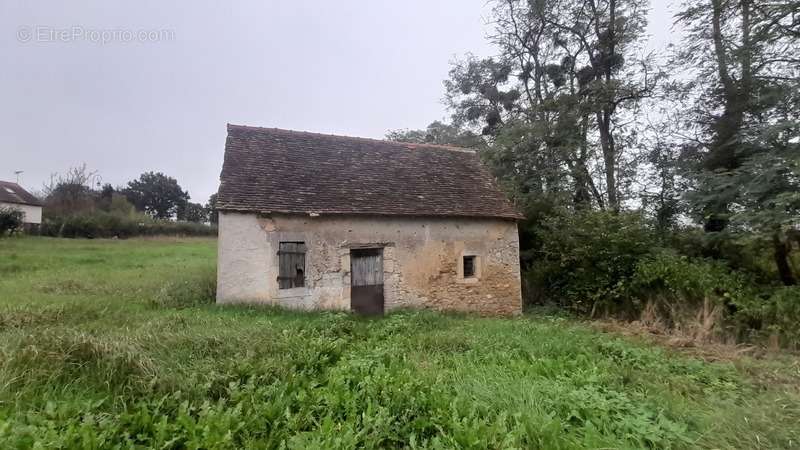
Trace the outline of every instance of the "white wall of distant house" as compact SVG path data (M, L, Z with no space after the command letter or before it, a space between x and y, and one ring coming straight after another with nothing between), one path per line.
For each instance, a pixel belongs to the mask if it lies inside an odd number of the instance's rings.
M0 207L8 207L20 210L22 211L24 215L23 222L27 224L41 224L42 214L42 207L40 206L27 205L11 203L0 202Z

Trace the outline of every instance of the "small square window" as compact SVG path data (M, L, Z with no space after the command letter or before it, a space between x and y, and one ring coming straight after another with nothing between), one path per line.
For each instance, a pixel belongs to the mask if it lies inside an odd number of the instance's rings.
M279 256L279 274L278 279L279 289L288 289L305 286L305 261L306 247L304 242L280 242L278 254Z
M471 278L475 277L476 273L476 256L463 256L463 278Z

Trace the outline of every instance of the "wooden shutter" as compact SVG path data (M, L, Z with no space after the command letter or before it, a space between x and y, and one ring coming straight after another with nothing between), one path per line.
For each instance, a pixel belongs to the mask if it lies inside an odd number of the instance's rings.
M288 289L298 287L303 287L305 284L305 261L306 247L303 242L281 242L279 245L279 275L278 277L279 289Z

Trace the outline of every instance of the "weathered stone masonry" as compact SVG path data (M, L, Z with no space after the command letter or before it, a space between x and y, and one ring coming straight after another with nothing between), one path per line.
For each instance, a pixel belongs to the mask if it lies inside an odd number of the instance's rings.
M218 303L245 302L274 304L292 308L350 310L350 249L366 246L383 248L385 311L405 307L476 312L481 314L508 315L521 313L521 302L517 224L514 220L487 218L366 216L277 214L264 216L223 211L220 216ZM278 290L278 243L288 241L303 242L307 245L305 287ZM476 277L464 279L462 263L464 255L476 255Z

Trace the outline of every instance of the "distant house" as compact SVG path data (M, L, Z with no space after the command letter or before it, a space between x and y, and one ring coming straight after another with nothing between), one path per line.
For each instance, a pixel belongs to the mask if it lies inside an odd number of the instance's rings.
M522 217L500 190L474 151L453 147L411 144L274 129L229 125L217 205L219 217L218 303L257 302L306 309L350 310L371 315L398 308L413 307L507 315L522 312L517 221Z
M9 207L23 211L23 221L26 226L37 226L41 224L42 216L42 203L33 195L17 184L12 182L0 181L0 207Z

